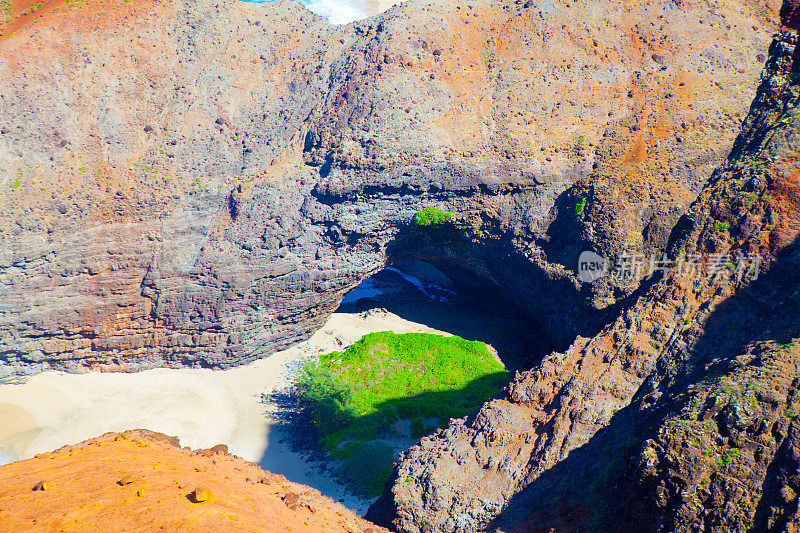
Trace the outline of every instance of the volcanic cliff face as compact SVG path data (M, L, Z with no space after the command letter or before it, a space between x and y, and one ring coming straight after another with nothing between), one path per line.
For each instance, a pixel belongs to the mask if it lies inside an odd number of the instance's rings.
M111 433L26 460L0 467L0 524L4 531L148 531L305 532L387 533L384 529L363 520L354 513L314 490L263 470L257 466L227 453L227 447L219 445L209 450L182 449L177 438L145 430L135 430L122 433Z
M640 531L780 529L797 521L797 360L800 203L797 180L798 91L793 10L784 10L784 32L773 41L755 102L747 112L776 12L745 1L725 4L577 2L426 4L413 0L376 18L338 28L290 3L53 2L5 27L0 40L0 160L3 231L0 243L0 352L12 368L99 366L123 369L185 364L224 366L248 361L310 334L358 281L395 259L421 256L466 284L477 280L510 296L563 351L546 356L477 413L425 438L401 457L388 488L369 516L399 531L558 530L626 523ZM580 251L589 247L608 256L666 250L679 265L642 282L579 284L572 270ZM454 212L466 236L439 240L407 225L414 211L430 204ZM759 279L737 268L738 253L762 257ZM701 257L698 276L681 267L692 254ZM709 256L726 258L712 274Z
M800 120L796 29L787 28L774 39L759 88L729 159L715 172L696 201L672 231L668 252L672 265L645 282L621 315L592 339L580 338L565 352L548 355L530 371L518 374L503 396L486 404L476 416L452 422L448 428L424 439L400 457L391 485L368 514L400 531L553 531L627 527L635 531L792 531L798 523L798 430L796 421L800 326L800 287L798 135Z
M6 26L0 39L0 218L0 353L11 368L99 366L120 369L192 364L222 367L249 361L309 335L359 281L399 256L423 256L467 284L479 279L533 313L543 331L563 348L579 333L593 335L609 316L607 307L637 286L579 285L573 271L579 251L591 247L610 256L663 249L671 229L731 145L763 61L776 8L742 0L726 4L582 2L409 2L373 19L337 27L289 2L256 5L238 2L98 1L63 3L54 0ZM395 245L415 210L431 204L450 211L469 229L469 242L457 248L445 243L422 251Z

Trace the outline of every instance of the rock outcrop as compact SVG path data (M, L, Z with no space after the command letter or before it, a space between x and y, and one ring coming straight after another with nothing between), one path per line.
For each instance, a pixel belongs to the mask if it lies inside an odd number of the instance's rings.
M580 285L573 271L580 251L589 247L613 257L664 249L670 231L730 148L764 58L778 8L744 0L719 5L664 1L647 3L548 1L408 2L372 19L337 27L289 2L268 3L89 0L75 4L52 0L0 30L0 352L6 370L89 367L128 370L158 365L230 366L261 357L311 334L355 284L400 255L425 257L467 284L477 280L515 300L559 347L595 333L619 309L612 305L635 289L637 283ZM466 243L415 250L406 232L413 213L428 204L452 211L470 232Z
M388 533L384 529L367 522L348 509L308 487L287 481L285 477L270 473L236 456L204 450L193 452L181 446L176 438L145 430L134 430L121 433L111 433L26 460L0 467L0 527L4 531L188 531L265 532L286 531L316 533L323 531L357 533Z
M451 422L450 427L424 439L400 457L390 486L368 515L400 531L542 531L587 530L623 524L635 531L782 531L787 524L797 525L797 431L795 418L800 329L800 250L796 242L800 231L800 172L797 165L800 118L796 30L788 30L775 36L756 97L728 160L713 175L693 205L673 229L664 266L642 285L618 319L592 338L579 338L566 352L550 354L528 372L519 373L502 398L490 401L475 416Z

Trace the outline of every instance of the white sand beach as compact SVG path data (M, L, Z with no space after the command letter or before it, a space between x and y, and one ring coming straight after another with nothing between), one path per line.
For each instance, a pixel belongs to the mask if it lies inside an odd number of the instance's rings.
M308 484L362 512L366 509L364 502L346 494L343 488L284 444L285 437L276 431L276 422L267 415L277 407L261 403L261 394L278 391L288 386L293 370L303 357L345 348L369 332L390 330L399 333L414 331L444 333L384 311L375 310L361 314L335 313L312 338L291 348L245 366L223 371L199 369L155 369L132 374L91 372L83 374L47 372L33 376L24 384L0 386L0 464L79 442L106 432L143 428L178 436L182 444L194 448L206 448L219 443L227 443L231 452L292 480Z

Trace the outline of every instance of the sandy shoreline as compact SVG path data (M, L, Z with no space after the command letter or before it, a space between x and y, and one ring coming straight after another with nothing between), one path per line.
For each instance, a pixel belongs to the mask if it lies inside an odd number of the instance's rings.
M155 369L133 374L92 372L84 374L47 372L33 376L24 384L0 386L0 463L33 455L85 440L109 431L143 428L178 436L182 444L194 448L206 448L222 442L229 446L230 452L257 463L272 471L286 475L291 480L311 485L336 499L344 499L346 504L363 512L366 503L346 494L342 487L284 444L285 436L276 431L277 424L267 416L276 407L261 403L261 394L279 391L289 385L292 372L302 358L346 347L368 332L391 330L400 333L415 331L439 332L382 310L362 314L335 313L312 338L291 348L245 366L223 371L200 369Z

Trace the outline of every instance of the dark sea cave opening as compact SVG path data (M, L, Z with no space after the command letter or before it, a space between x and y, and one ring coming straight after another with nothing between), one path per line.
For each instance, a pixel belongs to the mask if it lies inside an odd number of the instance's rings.
M537 326L529 313L510 300L502 290L452 261L435 261L435 263L413 258L403 258L390 261L386 267L363 281L345 296L336 312L361 313L382 308L404 319L467 339L484 342L496 353L507 369L513 372L530 368L533 362L552 349L552 342Z
M341 398L337 390L321 399L301 392L303 386L265 398L286 415L275 429L291 448L304 454L345 487L347 494L360 498L352 505L361 506L370 503L383 491L398 454L440 428L446 428L451 419L473 416L484 403L501 394L516 372L528 370L546 354L563 345L554 343L543 325L549 320L570 326L559 317L580 315L578 306L572 306L561 287L550 293L540 288L548 282L531 262L518 254L503 238L476 235L455 224L440 224L433 227L408 224L387 247L385 266L345 293L335 313L350 314L357 320L376 320L390 330L402 318L400 329L453 335L485 344L498 367L490 370L467 349L443 365L435 352L448 349L445 340L398 341L389 335L376 338L372 332L362 337L363 345L351 353L352 339L333 351L316 355L307 361L324 371L308 383L318 390L341 385L353 395L332 414L320 418L318 408ZM366 397L377 397L390 388L392 393L362 409ZM470 361L462 366L460 358ZM334 424L325 422L342 419Z

